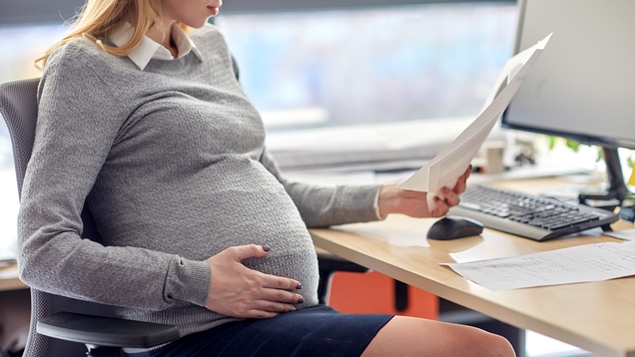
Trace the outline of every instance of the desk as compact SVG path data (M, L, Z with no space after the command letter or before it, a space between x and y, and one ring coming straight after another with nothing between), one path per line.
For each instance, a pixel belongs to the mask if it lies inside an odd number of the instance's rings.
M6 266L0 266L0 291L6 291L15 290L26 289L29 287L21 281L18 277L18 272L17 265L13 264Z
M529 329L606 357L635 357L635 277L588 283L562 285L505 291L491 291L466 279L439 263L458 262L509 256L514 256L584 244L619 240L604 236L588 237L578 237L539 242L488 229L484 230L482 236L465 238L452 241L434 241L425 239L426 230L436 219L416 219L394 214L384 221L352 225L330 229L311 229L315 245L342 257L476 311L522 329ZM533 193L559 185L572 185L563 179L543 179L496 183L502 186ZM612 227L616 230L633 226L623 222L618 222Z

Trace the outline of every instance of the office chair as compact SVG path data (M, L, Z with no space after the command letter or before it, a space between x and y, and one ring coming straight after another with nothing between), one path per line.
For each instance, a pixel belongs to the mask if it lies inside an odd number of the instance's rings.
M63 357L87 355L92 356L119 356L119 347L134 347L139 348L150 347L169 342L179 337L178 329L174 326L119 319L114 317L114 308L110 306L58 296L31 288L31 320L28 339L24 355L31 357ZM6 122L13 145L14 161L19 194L21 193L22 183L33 145L37 115L37 104L36 95L39 78L7 83L0 85L0 111ZM82 237L97 241L102 241L95 228L93 219L88 209L84 208L82 215L84 226Z
M31 289L31 317L28 337L24 355L30 357L114 356L124 355L120 347L146 348L169 342L179 337L178 329L174 326L126 320L115 317L113 307L106 305L59 296L35 289ZM39 78L0 84L0 113L4 118L8 128L12 143L15 169L19 194L21 194L23 179L33 146L37 116L37 101L36 97ZM318 257L321 277L318 292L320 302L326 303L330 281L335 271L367 272L368 269L321 251ZM101 238L95 228L94 220L88 208L84 207L82 218L84 225L82 238L89 239L101 242Z

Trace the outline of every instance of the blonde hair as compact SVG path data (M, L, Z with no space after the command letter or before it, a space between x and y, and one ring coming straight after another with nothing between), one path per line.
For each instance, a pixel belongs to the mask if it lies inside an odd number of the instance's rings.
M95 42L105 51L116 56L125 56L131 53L138 45L149 29L154 26L161 26L161 0L88 0L77 15L71 20L72 26L71 32L47 50L44 55L35 61L36 67L42 69L53 51L73 40L83 37ZM120 47L106 45L102 41L109 33L124 21L132 21L134 28L134 32L128 43ZM181 24L184 30L189 32L189 28Z

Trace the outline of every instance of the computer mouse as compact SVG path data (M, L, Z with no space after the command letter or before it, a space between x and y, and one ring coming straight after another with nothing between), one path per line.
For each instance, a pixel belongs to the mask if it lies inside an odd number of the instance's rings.
M448 240L471 236L479 235L483 230L483 224L473 219L460 216L446 216L433 224L429 229L426 236L431 239L442 240Z

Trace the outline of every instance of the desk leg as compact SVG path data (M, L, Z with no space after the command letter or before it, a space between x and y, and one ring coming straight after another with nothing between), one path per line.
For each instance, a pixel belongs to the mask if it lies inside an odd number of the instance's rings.
M516 353L516 357L525 357L525 331L508 324L502 322L444 299L439 298L439 320L442 321L468 325L480 328L486 331L500 335L504 337L510 342Z

